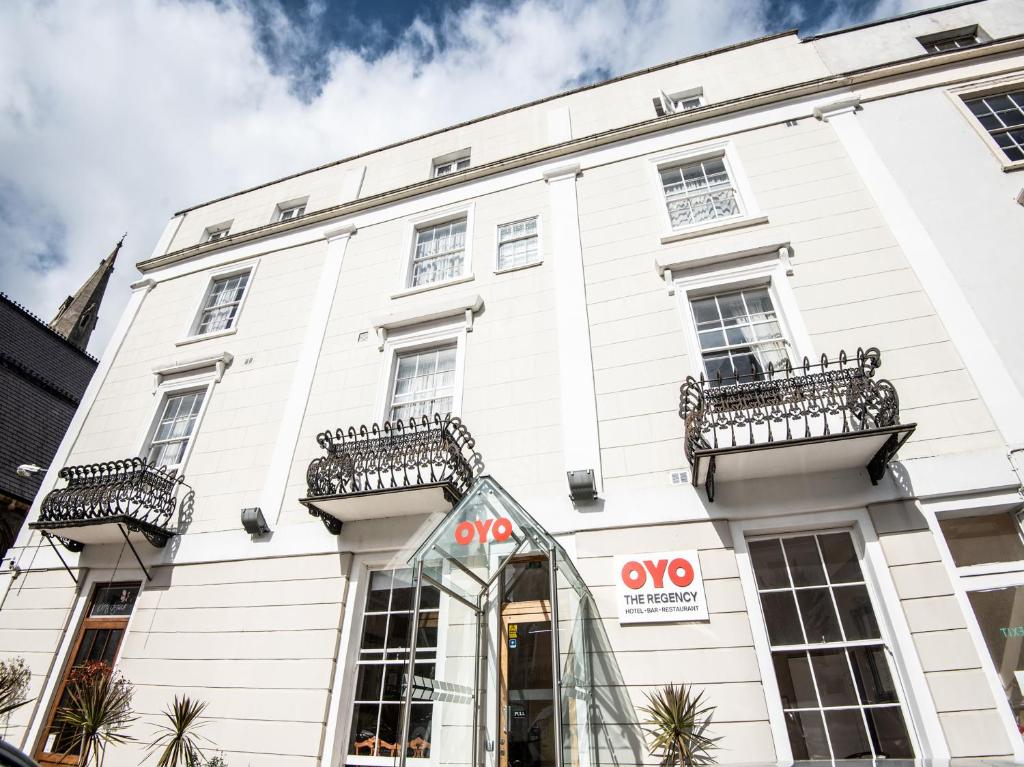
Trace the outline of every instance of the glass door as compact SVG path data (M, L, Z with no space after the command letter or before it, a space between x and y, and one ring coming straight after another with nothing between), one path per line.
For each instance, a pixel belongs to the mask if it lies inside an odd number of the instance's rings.
M499 767L556 767L556 749L552 663L552 639L550 607L547 600L520 603L506 603L502 610L501 681L501 741Z

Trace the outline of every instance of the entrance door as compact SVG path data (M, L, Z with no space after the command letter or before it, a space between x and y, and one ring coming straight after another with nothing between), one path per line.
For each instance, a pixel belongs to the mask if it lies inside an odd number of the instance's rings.
M502 609L501 683L501 726L502 737L499 767L554 767L556 763L555 749L553 680L551 659L552 647L550 604L547 600L505 603Z

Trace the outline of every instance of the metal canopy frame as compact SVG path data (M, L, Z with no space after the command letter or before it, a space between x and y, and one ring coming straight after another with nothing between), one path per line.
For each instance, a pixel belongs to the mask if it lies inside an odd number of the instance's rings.
M493 478L486 476L480 478L457 506L444 517L408 560L414 569L416 586L414 596L410 644L402 713L399 767L406 767L408 754L407 744L410 732L413 685L420 615L422 587L425 581L473 611L476 624L475 634L471 757L469 763L471 767L482 767L483 761L479 746L479 736L481 724L481 665L483 660L484 612L493 601L492 593L508 566L531 544L535 553L542 554L547 558L549 578L553 709L556 767L562 767L564 740L562 721L562 672L559 624L557 575L559 554L564 562L569 561L563 549ZM496 492L502 503L501 511L514 521L523 535L517 536L514 529L508 537L516 543L510 552L496 554L499 564L486 579L481 577L455 555L438 544L439 536L461 518L466 508L483 492ZM425 570L425 559L438 556L442 563L448 563L455 569L471 578L479 587L476 596L459 593ZM577 574L573 573L573 580L583 583ZM488 504L491 513L496 510Z

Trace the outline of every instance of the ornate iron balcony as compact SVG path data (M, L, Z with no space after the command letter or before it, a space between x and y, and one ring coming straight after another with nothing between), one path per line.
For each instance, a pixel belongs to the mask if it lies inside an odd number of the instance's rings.
M193 496L192 490L175 470L155 466L140 458L130 458L103 463L63 467L57 476L68 484L49 492L42 502L39 519L29 525L57 538L70 551L81 551L85 544L119 541L118 532L110 528L122 527L122 535L132 532L141 533L153 546L162 547L177 531L169 526L176 509L186 514L190 513Z
M313 516L319 517L332 534L338 534L344 521L445 511L453 507L481 473L483 465L470 432L459 418L436 414L412 419L322 432L316 440L327 454L312 461L307 469L307 497L300 500ZM398 498L386 498L390 493L402 493Z
M720 479L746 479L865 465L873 484L883 477L887 465L917 425L900 423L898 393L889 381L873 377L882 360L878 348L859 349L852 359L844 351L831 361L824 354L816 364L805 358L799 366L790 364L728 379L687 378L681 389L679 414L685 423L685 452L692 469L694 486L703 481L710 501L714 500L716 472ZM790 452L777 450L786 446L798 449Z

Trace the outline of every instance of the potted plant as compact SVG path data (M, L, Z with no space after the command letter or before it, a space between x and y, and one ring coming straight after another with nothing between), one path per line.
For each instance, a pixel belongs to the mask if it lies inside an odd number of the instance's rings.
M646 717L642 725L650 740L650 754L661 757L661 763L666 766L698 767L715 763L709 752L717 748L718 738L709 737L708 732L715 707L706 705L703 699L703 692L695 694L691 686L670 684L652 692L645 692L647 704L639 709Z
M29 702L27 698L27 691L31 674L23 657L17 657L0 662L0 717L7 721L13 711Z
M199 740L204 738L196 732L205 723L200 719L207 706L206 702L191 699L188 695L180 697L176 695L170 709L163 711L168 723L157 725L158 736L149 746L147 756L155 752L160 752L155 767L203 767L205 758L199 746ZM209 764L219 757L204 763Z
M104 662L94 661L77 667L71 671L65 693L65 698L57 713L57 720L77 733L76 742L80 767L102 767L108 745L121 744L133 739L123 732L135 719L132 712L133 686L121 675Z

